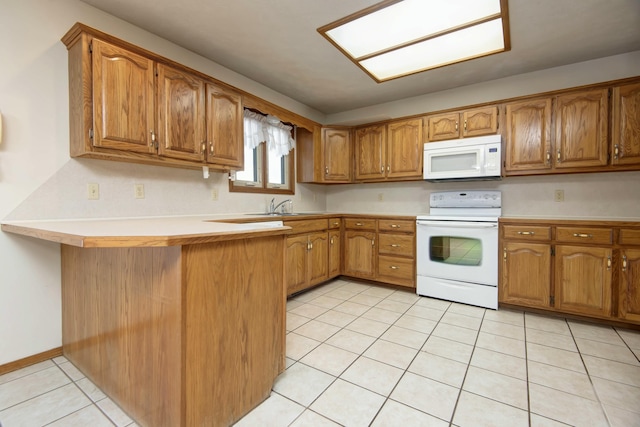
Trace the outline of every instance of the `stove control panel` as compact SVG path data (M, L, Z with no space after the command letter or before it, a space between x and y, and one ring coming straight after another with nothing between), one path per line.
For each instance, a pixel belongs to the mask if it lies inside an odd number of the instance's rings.
M494 208L501 207L501 191L497 190L473 190L469 191L456 191L434 192L430 194L430 207L440 208L444 207L459 208Z

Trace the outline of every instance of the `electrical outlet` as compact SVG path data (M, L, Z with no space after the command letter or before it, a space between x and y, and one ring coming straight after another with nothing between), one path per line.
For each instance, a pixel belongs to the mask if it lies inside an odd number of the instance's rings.
M211 190L211 200L213 201L217 201L218 199L218 190L219 189L215 188Z
M137 199L145 199L144 184L135 184L134 187L134 197Z
M87 198L90 200L97 200L100 198L99 195L99 184L95 183L90 183L88 184L87 185Z
M383 201L384 199L384 193L378 193L377 200L379 201Z
M564 190L556 189L554 195L554 200L557 202L563 202L564 200Z

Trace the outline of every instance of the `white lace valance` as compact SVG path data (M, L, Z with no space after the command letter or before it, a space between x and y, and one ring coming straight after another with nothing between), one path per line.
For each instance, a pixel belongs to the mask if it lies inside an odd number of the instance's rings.
M254 149L262 142L266 142L269 151L279 157L287 155L291 149L295 148L295 141L291 136L292 127L284 124L275 116L266 116L244 109L244 142L246 148Z

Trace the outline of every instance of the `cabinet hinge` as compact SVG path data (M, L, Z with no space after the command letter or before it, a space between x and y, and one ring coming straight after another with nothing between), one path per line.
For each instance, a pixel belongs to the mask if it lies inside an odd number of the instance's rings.
M89 138L92 140L94 136L94 132L92 128L90 129L89 130Z
M549 301L551 306L554 306L555 302L555 300L554 296L549 296Z
M555 248L553 247L551 247L551 256L555 256Z

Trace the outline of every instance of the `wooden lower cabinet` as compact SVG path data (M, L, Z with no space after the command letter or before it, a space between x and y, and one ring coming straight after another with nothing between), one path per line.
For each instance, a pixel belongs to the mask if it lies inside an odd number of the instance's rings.
M329 241L328 274L328 278L333 278L339 276L341 273L341 261L342 255L341 232L340 230L332 230L328 232Z
M619 317L626 320L640 323L640 248L638 249L625 249L621 250L620 272L619 301Z
M523 242L505 242L503 246L501 281L499 288L499 298L501 302L534 307L541 307L545 308L550 306L551 290L551 244Z
M606 317L611 316L612 284L612 252L611 248L581 246L556 245L555 286L555 307L561 311L579 314Z
M286 238L286 272L287 294L290 295L294 293L305 289L328 279L329 243L328 232L323 231L310 234L291 236Z
M373 279L376 273L375 266L375 254L376 256L375 243L376 235L375 231L353 230L345 230L344 249L345 254L344 263L344 275L368 279Z
M500 219L500 246L503 260L500 264L499 303L542 309L594 318L640 324L640 222L541 220L529 223L519 219Z

